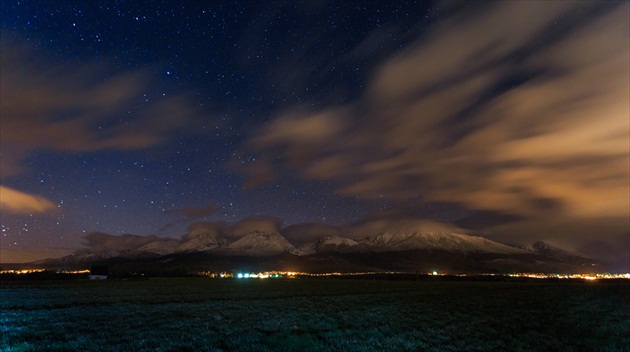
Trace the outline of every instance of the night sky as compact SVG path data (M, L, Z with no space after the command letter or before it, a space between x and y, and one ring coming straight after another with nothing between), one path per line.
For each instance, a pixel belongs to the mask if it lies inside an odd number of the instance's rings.
M81 247L86 235L93 232L180 238L192 222L245 221L306 228L359 224L376 219L381 224L421 218L451 223L506 244L524 244L542 240L582 254L618 263L630 270L630 37L629 2L512 1L498 2L365 1L245 1L241 2L167 1L2 1L1 8L1 141L2 262L23 261L61 255Z

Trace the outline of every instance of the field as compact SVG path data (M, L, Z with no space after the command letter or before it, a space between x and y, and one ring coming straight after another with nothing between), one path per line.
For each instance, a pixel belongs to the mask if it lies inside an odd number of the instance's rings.
M7 351L283 351L630 351L630 286L626 283L530 281L520 282L346 280L320 278L248 280L195 278L153 278L146 280L3 282L0 288L0 351Z

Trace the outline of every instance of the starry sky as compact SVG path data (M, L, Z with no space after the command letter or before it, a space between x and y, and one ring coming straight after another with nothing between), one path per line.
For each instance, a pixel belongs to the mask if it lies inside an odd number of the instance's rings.
M542 240L582 254L630 266L630 229L629 2L546 1L474 2L430 1L243 1L239 2L191 1L9 1L1 3L1 140L2 262L23 261L61 255L81 247L87 234L95 232L180 238L191 224L200 222L269 223L293 229L334 228L374 220L428 219L457 225L503 243L529 243Z

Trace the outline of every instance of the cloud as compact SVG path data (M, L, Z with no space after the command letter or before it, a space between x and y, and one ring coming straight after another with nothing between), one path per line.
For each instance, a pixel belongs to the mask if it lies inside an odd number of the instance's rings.
M430 220L404 217L398 218L367 218L354 224L349 225L343 228L343 231L347 237L355 238L370 237L385 233L413 233L417 232L430 233L453 233L466 234L471 232L453 225Z
M356 222L338 226L321 223L302 223L282 227L282 220L274 217L259 216L247 218L235 223L217 222L196 222L189 225L186 234L179 239L130 235L112 235L100 232L95 232L84 236L86 246L95 251L127 251L134 250L154 241L178 241L182 243L199 236L214 236L234 241L253 232L279 232L296 247L309 242L329 235L358 239L375 236L386 233L453 233L483 236L501 243L516 245L529 244L542 240L569 251L610 263L620 272L626 272L629 268L630 232L627 227L627 219L615 218L600 218L569 220L561 218L532 220L511 218L507 221L500 219L490 225L491 232L483 232L472 230L453 224L420 218L400 212L376 212ZM608 234L597 238L592 237L593 233ZM497 214L482 213L482 215L494 218ZM576 237L586 239L581 241L575 241Z
M186 232L179 241L183 243L198 236L215 236L225 238L232 240L238 239L252 232L280 232L283 222L281 219L269 216L257 216L246 218L234 223L227 223L222 221L212 222L195 222L188 225ZM83 237L85 246L94 251L128 251L137 249L147 244L157 241L173 241L173 238L165 238L152 235L148 236L142 236L130 234L114 235L101 232L92 232Z
M286 227L281 230L281 234L294 245L299 246L307 242L315 240L323 236L338 236L343 237L345 235L340 227L322 223L316 223L304 223L291 225Z
M38 51L21 44L7 35L2 41L2 78L0 86L2 96L0 144L2 151L2 176L21 174L23 161L33 150L47 150L61 152L86 152L104 150L133 150L151 147L167 140L173 133L185 130L196 123L201 114L189 98L184 94L153 97L155 84L152 76L147 69L114 73L107 64L100 62L72 65L60 65L43 56Z
M580 245L577 249L578 252L586 255L591 258L606 258L607 261L613 265L612 271L621 272L628 272L630 269L630 260L628 257L628 253L630 253L630 233L626 233L618 236L618 240L614 243L598 240L588 241Z
M280 233L293 244L298 246L325 236L337 236L357 239L362 238L371 237L385 233L412 233L419 232L472 234L472 231L464 229L452 224L419 218L402 212L393 211L395 212L375 212L353 223L337 226L321 223L306 223L294 224L281 229Z
M2 99L0 106L0 149L2 153L0 160L0 174L4 179L25 173L24 162L31 152L45 150L59 152L90 152L102 150L134 150L147 148L166 141L171 134L189 129L199 120L201 113L184 94L155 98L146 95L152 92L153 79L147 70L131 70L120 73L112 73L107 64L99 63L78 64L71 67L57 64L34 49L22 44L10 34L2 37L1 48L2 79L0 83L0 92ZM53 208L52 203L46 199L7 188L3 193L3 207L12 212L43 212Z
M249 217L230 225L226 230L226 234L230 237L235 238L239 238L245 235L256 231L261 232L273 233L274 232L279 232L283 222L281 219L269 216L255 216L253 217Z
M161 240L173 240L171 239L160 238L155 236L142 236L129 234L117 235L113 235L100 232L92 232L83 237L85 242L84 244L94 251L124 251L137 249L149 243Z
M337 181L340 194L402 203L418 198L426 202L455 203L480 212L503 214L512 218L544 219L558 217L568 220L596 217L627 217L630 212L630 116L628 104L630 75L628 3L536 2L491 2L476 11L462 10L436 24L433 30L409 48L384 62L375 72L369 85L361 97L350 103L317 111L281 114L244 147L267 156L281 156L282 166L295 169L305 178Z
M174 221L168 223L163 226L158 232L163 232L171 228L176 225L189 222L189 221L194 220L200 219L211 216L217 212L218 208L215 204L207 204L205 205L197 207L193 206L184 207L165 211L165 214L176 214L182 217Z
M590 233L580 231L571 236L568 226L555 226L556 222L594 224L605 218L615 223L616 232L629 233L627 217L630 212L630 117L628 102L630 94L629 3L537 2L490 2L473 11L465 6L454 6L452 15L437 23L430 33L377 68L363 95L350 103L321 110L282 113L248 142L245 149L278 162L266 166L291 168L307 179L334 180L340 194L403 204L409 202L435 202L459 205L477 215L474 220L476 228L493 231L504 240L509 236L518 237L513 231L517 226L538 231L524 237L549 237L567 245L567 238L586 243L598 231L589 224ZM600 240L613 244L616 235L603 233Z
M227 223L223 222L196 222L191 224L187 228L187 233L182 237L182 241L187 241L201 235L209 235L221 237L225 235L227 231Z
M228 223L221 221L209 222L201 221L190 224L187 228L187 232L181 239L185 241L200 235L208 234L233 239L237 239L253 232L279 232L284 222L278 218L270 216L255 216L246 218L234 223Z
M3 213L4 212L15 214L24 214L43 213L55 209L56 207L54 203L46 198L26 193L4 186L0 185L0 202Z
M384 233L412 233L420 231L429 232L455 232L465 234L471 232L453 225L401 215L386 214L374 214L357 222L340 226L336 226L323 223L302 223L283 227L283 221L277 217L265 216L257 216L245 218L235 223L227 223L222 221L212 222L194 222L187 227L186 234L178 240L182 243L199 236L215 236L233 241L254 232L272 233L276 232L280 233L292 243L298 245L329 235L354 238L373 236ZM154 236L141 236L129 234L113 235L101 232L93 232L84 236L84 245L95 251L127 251L134 250L154 241L173 241L173 238L165 238Z
M27 263L48 258L57 258L71 254L77 250L70 248L39 248L24 250L26 249L16 249L1 247L0 250L0 263Z
M612 264L621 272L627 272L630 268L630 225L628 217L556 217L551 216L535 219L527 219L486 227L485 236L490 239L509 244L530 244L537 241L544 241L570 251L575 252L587 257L603 260Z
M254 160L249 160L238 154L230 160L227 165L229 170L235 173L246 174L246 178L244 186L245 189L251 189L268 183L275 179L277 173L270 158L266 156L263 156Z

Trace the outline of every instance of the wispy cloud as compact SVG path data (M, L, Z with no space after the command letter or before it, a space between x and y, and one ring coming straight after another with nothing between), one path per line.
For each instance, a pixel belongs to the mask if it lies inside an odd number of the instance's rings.
M247 234L257 231L270 233L279 232L282 227L283 221L279 218L268 216L255 216L253 217L249 217L235 223L226 228L226 235L233 238L239 238Z
M25 250L26 249L18 250L4 247L0 247L0 263L26 263L47 258L57 258L71 254L77 250L74 248L37 248Z
M181 216L180 218L163 226L158 232L162 232L173 227L178 224L186 223L191 221L205 218L215 214L219 208L213 204L207 204L202 206L189 206L165 211L166 214L175 214Z
M247 149L266 155L282 155L284 167L295 168L304 178L334 180L340 184L339 192L351 196L405 202L418 196L424 201L457 203L474 210L512 214L518 217L579 219L609 217L627 217L630 212L630 113L628 108L630 63L628 3L538 2L490 2L475 11L465 8L436 25L432 32L405 51L388 60L377 70L363 95L351 103L318 111L282 114L249 142Z
M2 64L3 74L1 88L3 98L1 139L3 154L9 154L7 169L3 163L3 175L18 169L15 163L22 160L11 155L25 156L29 152L36 149L70 152L94 151L107 149L128 150L147 148L164 141L173 133L189 127L201 114L184 95L169 96L156 98L147 95L151 90L152 78L147 70L134 70L112 74L107 64L95 63L69 67L58 65L43 58L37 52L14 43L2 41Z
M162 143L175 133L189 129L200 119L201 113L185 94L155 97L150 96L153 78L147 70L130 70L126 72L112 73L108 65L101 62L73 65L60 65L34 49L21 44L8 35L3 37L1 61L2 77L0 88L2 99L0 106L0 146L1 150L0 171L4 184L9 178L24 173L24 160L35 150L73 153L106 150L134 150L146 148ZM9 203L19 199L26 199L23 192L21 198L10 192L11 196L3 197L3 205L9 209L23 209L25 204ZM39 200L37 211L44 211L50 208L50 203L31 195L31 205L34 198Z
M137 249L149 243L162 240L165 241L172 239L161 238L154 236L141 236L129 234L117 235L113 235L100 232L95 232L87 234L83 237L85 242L84 244L94 251L125 251Z
M269 124L264 132L251 140L250 147L283 152L286 164L300 169L305 177L340 180L344 185L340 190L344 194L399 200L422 195L426 200L460 202L477 209L504 210L531 215L557 207L570 214L628 214L628 79L627 4L617 4L617 8L570 3L511 2L495 4L484 14L469 18L462 15L404 53L393 58L379 69L364 96L351 104L318 112L283 115ZM586 10L594 11L599 16L579 17Z
M0 185L0 202L2 211L5 212L15 214L24 214L43 213L52 210L56 208L54 203L46 198L26 193L4 186Z

